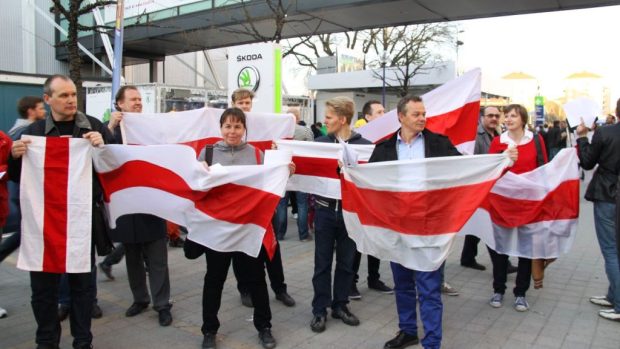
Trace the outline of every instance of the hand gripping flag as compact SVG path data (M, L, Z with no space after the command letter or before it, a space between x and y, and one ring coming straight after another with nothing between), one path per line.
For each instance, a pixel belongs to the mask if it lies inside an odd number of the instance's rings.
M434 132L447 136L457 149L464 154L473 154L477 127L478 123L481 93L481 72L479 68L465 73L457 78L421 96L424 102L426 113L426 128ZM393 134L400 126L396 110L393 110L356 130L365 138L376 143Z
M213 144L221 139L220 126L219 122L223 109L207 108L171 113L143 114L125 113L121 125L125 144L142 145L175 144L183 144L191 146L198 154L208 144ZM262 150L271 149L272 142L277 139L293 138L295 122L293 114L282 114L247 112L247 139L249 143Z
M427 271L437 270L447 257L454 237L480 205L509 162L507 156L495 155L448 157L362 164L355 167L343 168L342 189L342 203L344 220L350 237L355 241L359 251L384 260L394 261L414 270Z
M196 161L196 153L188 147L179 145L134 146L107 145L100 149L95 149L94 164L104 191L111 224L114 228L116 219L122 215L139 213L152 214L187 227L189 232L189 239L215 250L225 252L240 251L254 257L258 256L265 233L270 224L273 213L283 193L289 173L290 155L272 162L272 154L280 155L278 151L267 151L264 165L228 166L213 165L207 170L203 163Z
M57 273L86 273L91 271L92 200L92 152L93 148L87 140L74 138L22 136L22 139L32 140L22 160L22 165L20 194L22 219L21 243L17 267L24 270Z
M542 258L547 259L556 258L570 250L576 233L579 211L579 185L578 160L576 148L564 149L550 162L530 172L519 174L508 172L498 180L485 201L459 233L478 236L491 248L500 253L509 255L535 259Z

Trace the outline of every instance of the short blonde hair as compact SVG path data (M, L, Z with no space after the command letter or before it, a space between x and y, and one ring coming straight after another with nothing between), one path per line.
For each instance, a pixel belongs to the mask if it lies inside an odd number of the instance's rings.
M240 88L233 91L231 98L233 103L237 102L236 101L248 98L253 99L255 95L252 91L247 89Z
M345 117L350 126L352 119L355 112L355 105L353 100L347 97L341 96L339 97L335 97L330 99L326 101L326 107L330 108L335 114L341 117Z

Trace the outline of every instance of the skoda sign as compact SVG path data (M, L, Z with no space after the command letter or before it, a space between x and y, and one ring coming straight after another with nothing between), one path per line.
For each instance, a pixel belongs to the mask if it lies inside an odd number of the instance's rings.
M237 83L239 88L243 88L251 90L254 92L256 92L259 86L260 80L260 76L259 72L255 67L251 66L245 66L239 71L237 79Z

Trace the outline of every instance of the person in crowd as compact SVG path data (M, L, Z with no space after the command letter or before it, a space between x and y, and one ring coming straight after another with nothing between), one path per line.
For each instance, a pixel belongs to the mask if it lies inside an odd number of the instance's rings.
M356 249L355 243L348 235L344 222L341 201L320 196L316 196L315 205L315 244L314 273L312 279L314 294L312 305L313 318L310 325L312 332L322 332L326 329L327 313L327 307L331 307L333 318L340 319L346 324L352 326L358 326L360 321L348 308L348 295L354 276L353 266ZM339 138L350 144L371 144L371 142L352 130L350 125L355 111L355 103L348 97L335 97L326 102L324 123L327 127L328 135L317 138L315 142L338 143ZM335 250L336 262L333 280L333 294L332 291L332 264ZM339 171L336 167L332 171Z
M354 123L354 128L359 128L376 119L384 115L385 111L384 107L380 101L374 100L370 100L363 105L362 112L363 117L359 119Z
M599 316L609 320L620 321L620 271L619 262L620 240L617 234L618 214L617 207L620 166L620 124L616 124L597 128L594 132L590 143L587 137L588 129L583 123L576 128L578 149L580 164L584 169L589 170L598 165L585 193L586 200L593 202L595 230L604 261L605 269L609 285L606 295L590 297L590 302L607 308L599 311ZM616 107L616 115L620 115L620 98Z
M118 217L115 228L110 231L110 235L113 241L122 243L125 248L127 273L130 288L134 301L124 314L128 317L136 316L148 308L152 297L153 309L158 312L158 318L160 326L169 326L173 320L171 312L169 270L168 266L167 235L166 224L164 220L156 216L144 214L134 214ZM130 85L120 87L115 97L115 106L117 110L112 113L107 127L113 133L116 143L122 143L122 137L120 129L120 123L123 118L123 113L142 113L142 100L141 95L137 87ZM148 278L151 294L148 293L146 268L148 268Z
M206 258L207 268L204 280L203 295L203 324L201 329L204 336L201 348L208 349L216 347L216 335L220 325L217 315L220 307L223 287L232 260L238 266L236 278L249 294L254 307L253 322L258 333L259 341L264 348L274 348L277 344L271 332L271 312L267 287L265 279L264 261L268 259L266 249L262 246L259 256L255 258L241 252L220 252L201 246ZM261 164L263 160L262 152L246 142L244 138L247 134L246 116L240 108L229 108L224 111L220 118L220 129L223 140L216 143L208 152L206 147L199 155L198 160L205 161L207 165L218 164L225 166L230 165L250 165ZM187 240L185 245L189 248L197 243ZM290 169L294 173L294 165Z
M395 337L385 343L384 349L404 348L419 343L416 309L416 304L419 300L420 315L425 335L421 342L424 348L440 348L442 337L442 320L443 306L441 298L442 275L441 268L431 272L411 270L400 264L391 261L391 267L393 275L396 304L399 320L399 331ZM446 156L456 156L461 155L458 151L445 136L433 133L426 128L426 111L422 98L410 95L403 98L398 102L397 109L398 118L401 126L391 137L377 144L368 162L377 162L397 160L406 160Z
M5 173L0 179L0 240L2 239L2 235L4 231L3 228L6 224L9 211L9 195L7 185L8 177L6 174L12 143L11 138L0 130L0 171ZM0 318L4 318L8 315L6 310L0 306Z
M616 124L616 117L614 115L610 114L606 117L605 125L612 125Z
M97 119L86 115L77 110L77 92L76 87L69 77L62 75L53 75L44 82L43 90L45 103L49 105L52 113L44 120L40 120L33 123L24 130L23 134L48 137L65 137L86 138L94 147L99 146L110 140L109 132ZM31 271L30 275L32 294L31 302L35 319L37 324L36 341L38 348L58 348L61 335L61 328L57 313L58 295L58 288L61 274L46 272L37 272ZM74 349L84 349L92 347L91 319L93 296L91 281L91 272L68 274L71 299L71 308L70 312L71 332L74 338L73 345ZM19 182L21 171L21 164L22 156L27 152L29 141L18 140L13 143L9 160L9 174L12 181ZM102 213L97 209L102 193L97 178L93 172L93 215ZM96 235L104 233L104 229L99 229L93 224L92 234L95 247L103 249L107 246L97 246L107 238ZM94 265L94 249L83 252L91 254Z
M295 300L288 294L285 280L282 260L279 242L276 241L276 252L272 259L264 259L271 284L271 287L275 294L275 298L286 306L291 307L295 305ZM254 95L252 91L245 89L238 89L233 92L231 97L233 106L243 111L244 113L251 112ZM254 306L249 291L239 277L241 273L240 266L233 258L233 270L238 282L238 287L242 304L248 307Z
M553 120L553 126L549 130L547 134L547 138L549 151L549 160L553 159L561 149L560 147L562 142L562 131L560 125L560 120Z
M99 269L103 272L107 279L111 281L116 280L112 273L113 265L119 264L125 255L126 251L124 245L121 243L116 243L114 250L110 254L105 257L103 261L98 264Z
M311 129L313 133L315 139L323 135L322 131L321 131L323 126L321 122L317 122L311 126Z
M295 197L296 199L292 204L293 208L297 207L297 224L300 241L311 241L312 239L309 233L308 224L308 194L301 192L287 192L285 196L280 200L273 220L273 224L277 240L283 240L285 236L287 228L287 209L288 199ZM288 109L288 113L295 115L296 123L293 139L300 141L314 141L314 137L309 128L299 125L301 118L299 107L292 107Z
M526 108L516 103L505 107L505 115L507 131L494 138L489 149L489 153L498 153L507 152L514 164L510 167L508 171L518 174L531 171L547 162L547 153L542 136L533 133L526 129L528 114ZM494 293L489 302L492 307L497 308L502 306L506 286L508 266L508 256L488 248L493 266L493 283ZM532 275L532 259L519 257L517 269L516 285L513 291L515 298L513 305L515 310L522 312L529 310L529 305L526 299L526 293L529 288ZM542 279L537 280L542 288Z

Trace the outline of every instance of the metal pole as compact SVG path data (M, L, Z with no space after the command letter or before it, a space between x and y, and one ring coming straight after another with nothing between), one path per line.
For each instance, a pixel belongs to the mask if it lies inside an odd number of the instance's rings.
M384 61L382 64L383 69L382 82L383 83L382 90L382 104L385 108L386 104L385 101L386 89L385 76L386 64Z
M120 81L122 66L123 40L124 18L124 0L117 0L116 19L115 31L114 50L113 75L112 83L111 100L111 110L114 110L115 97L116 93L120 87Z

